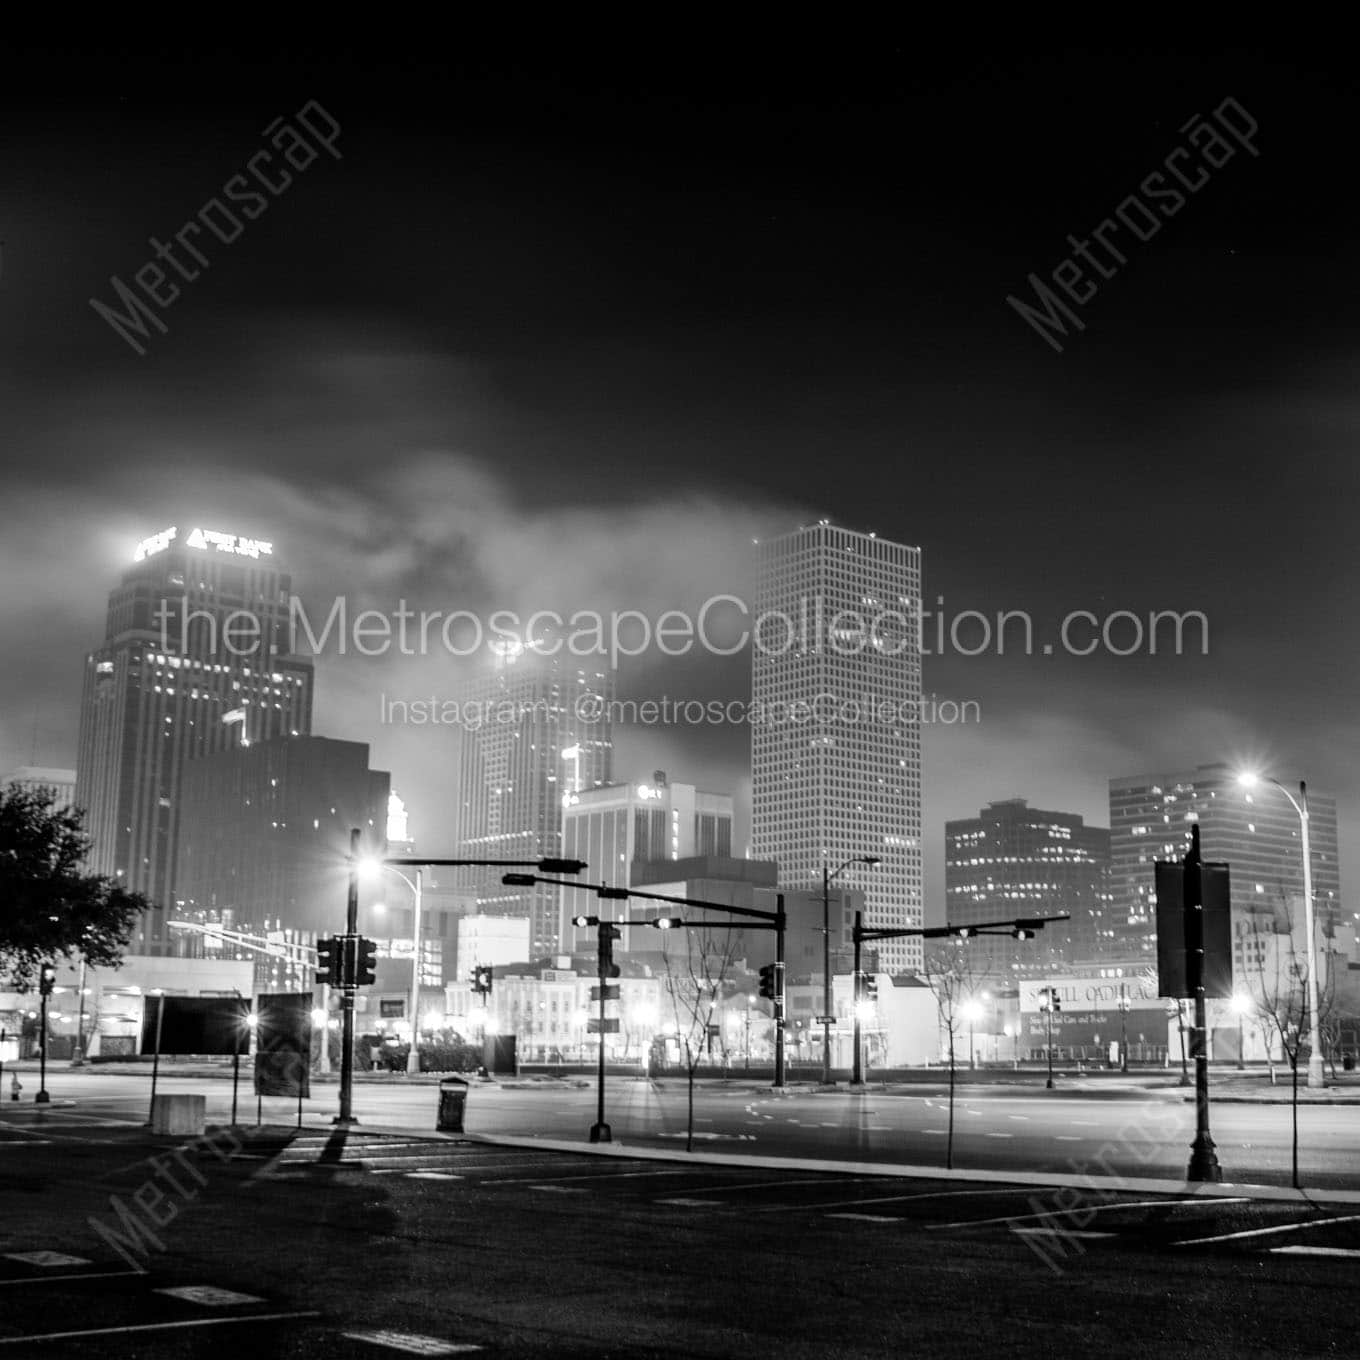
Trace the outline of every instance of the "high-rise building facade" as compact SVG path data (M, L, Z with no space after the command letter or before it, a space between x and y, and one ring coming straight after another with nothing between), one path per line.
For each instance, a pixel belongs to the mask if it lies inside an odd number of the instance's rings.
M632 886L634 866L704 856L731 856L733 798L728 795L703 792L692 785L671 782L664 771L655 771L649 781L562 793L562 855L586 861L590 868L583 879L622 888ZM571 953L594 947L594 928L576 928L569 925L573 915L597 913L598 899L586 889L562 888L562 952ZM621 949L630 948L626 929Z
M613 754L609 708L613 695L612 675L571 656L509 646L496 652L492 668L463 686L457 795L459 858L530 860L561 855L562 795L611 783ZM476 909L486 914L527 916L530 921L530 948L533 958L554 955L562 950L559 890L542 884L529 888L503 886L500 871L468 870L462 885L475 895Z
M70 807L74 801L76 775L74 770L50 767L21 766L0 775L0 787L11 785L30 791L41 790L49 792L53 797L53 808L60 810Z
M782 885L820 888L824 864L833 869L851 857L878 857L875 867L852 864L836 881L865 892L866 924L890 929L922 925L921 769L920 550L821 522L761 544L753 653L753 855L779 863ZM921 941L911 938L881 943L883 970L901 972L921 966Z
M142 542L109 599L104 642L86 657L77 764L76 803L86 811L86 831L92 837L91 868L146 894L159 909L141 922L131 947L136 952L161 952L167 948L166 913L175 911L181 789L185 768L194 758L282 735L307 735L311 727L313 663L289 652L290 577L277 564L272 543L217 531L171 527Z
M1220 762L1177 771L1126 776L1110 780L1113 927L1127 957L1156 958L1155 861L1181 858L1189 844L1191 824L1199 823L1204 858L1229 863L1235 935L1253 926L1252 918L1286 915L1289 901L1303 889L1300 819L1283 792L1263 782L1248 790L1238 782L1238 770ZM1335 799L1309 791L1309 814L1314 901L1319 932L1329 933L1342 906ZM1286 784L1297 798L1297 781Z
M363 743L313 736L275 738L190 760L182 777L180 801L180 850L176 877L182 915L191 921L259 935L281 930L325 933L343 928L350 832L358 827L364 853L382 855L390 785L389 773L369 769L369 747Z
M989 803L976 818L947 821L945 829L947 922L964 925L1030 916L1069 914L1072 919L1045 927L1034 940L1017 941L1009 935L980 937L968 943L979 969L985 968L998 979L1037 975L1083 961L1107 957L1110 942L1110 831L1086 825L1081 815L1030 808L1026 800L1016 798Z

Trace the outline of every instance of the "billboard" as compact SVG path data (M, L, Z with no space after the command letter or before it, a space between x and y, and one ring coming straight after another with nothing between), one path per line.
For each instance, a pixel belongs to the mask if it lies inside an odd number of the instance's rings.
M1121 997L1127 1001L1129 1010L1152 1010L1165 1011L1165 1003L1158 995L1156 978L1150 968L1139 973L1123 977L1061 977L1019 981L1019 1008L1022 1013L1038 1013L1041 1009L1042 993L1050 989L1055 993L1064 1012L1119 1012Z
M250 1031L248 1025L249 1001L241 997L145 996L143 1000L141 1052L173 1055L240 1055L248 1052Z
M1158 861L1155 865L1159 994L1167 998L1188 998L1192 995L1187 974L1185 941L1186 913L1184 902L1184 867L1180 862ZM1232 953L1229 866L1225 863L1203 862L1201 866L1201 883L1204 961L1203 983L1206 997L1224 999L1233 996Z
M310 1095L309 1083L312 1027L311 1016L313 996L309 992L260 995L257 999L255 1089L257 1094L306 1098Z

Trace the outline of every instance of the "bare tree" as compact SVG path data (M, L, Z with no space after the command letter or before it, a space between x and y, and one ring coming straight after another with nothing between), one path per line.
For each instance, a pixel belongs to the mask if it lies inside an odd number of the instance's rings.
M1290 1067L1292 1120L1292 1184L1298 1188L1298 1074L1301 1057L1307 1050L1309 1023L1307 974L1319 956L1315 941L1304 942L1302 948L1295 925L1292 901L1282 890L1271 930L1258 932L1265 939L1265 949L1251 949L1246 978L1253 1009L1265 1036L1268 1056L1276 1039ZM1323 969L1317 984L1319 1032L1328 1033L1335 994L1333 969Z
M677 1038L685 1065L687 1078L687 1125L686 1150L692 1150L694 1127L694 1088L696 1071L710 1047L714 1019L740 937L729 924L696 924L671 933L667 938L663 956L666 968L665 989L673 1012ZM683 937L683 947L672 949L672 941L676 935Z
M987 961L973 953L966 938L952 937L927 950L924 957L924 975L935 997L941 1029L947 1034L949 1068L948 1132L946 1148L946 1168L952 1168L952 1148L954 1128L954 1099L956 1075L956 1036L965 1022L964 1007L976 998L990 972Z

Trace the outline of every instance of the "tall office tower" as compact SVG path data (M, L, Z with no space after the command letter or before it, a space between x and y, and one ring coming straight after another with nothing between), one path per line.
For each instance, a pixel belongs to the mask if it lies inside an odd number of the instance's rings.
M358 827L364 854L382 854L390 788L389 773L370 769L367 744L314 736L287 736L202 756L186 764L181 783L179 860L176 878L183 916L196 925L219 925L249 934L265 935L272 931L338 932L343 928L350 832Z
M562 794L591 789L611 782L613 751L608 706L614 695L612 674L581 664L580 658L518 647L498 648L491 668L463 686L458 775L459 857L527 860L561 855ZM467 870L460 884L475 895L476 909L484 914L527 916L530 920L530 951L534 958L557 954L561 947L559 893L554 887L513 888L501 884L501 870Z
M0 775L0 787L11 785L27 790L45 790L53 795L55 809L60 810L71 806L74 800L76 771L70 769L32 766L21 766Z
M850 865L835 882L864 890L867 924L890 929L922 925L921 760L919 725L921 690L919 625L921 550L819 522L760 545L757 622L753 644L753 856L779 862L781 884L793 888L821 887L824 863L833 870L850 857L879 857L878 866ZM881 967L898 973L921 966L921 940L910 938L882 943Z
M1180 858L1188 847L1191 823L1199 822L1203 857L1229 863L1234 935L1257 928L1260 918L1287 916L1290 902L1303 893L1300 817L1280 790L1263 782L1250 790L1240 786L1235 768L1218 762L1180 771L1126 776L1110 780L1113 904L1116 931L1128 941L1124 956L1156 959L1154 861ZM1318 931L1329 934L1342 904L1335 799L1309 791L1309 821L1314 899ZM1285 782L1291 793L1297 798L1297 780Z
M562 855L586 861L591 868L582 877L592 883L624 888L632 886L634 866L701 856L727 857L731 855L733 799L730 795L703 792L692 785L671 782L664 771L655 771L649 781L562 793ZM600 905L592 892L584 889L562 888L561 897L563 953L573 953L594 947L594 928L575 928L569 924L574 915L596 913ZM621 949L633 947L625 926Z
M177 907L175 874L179 845L179 805L184 769L195 757L282 735L307 735L311 727L313 663L288 652L290 578L276 563L272 543L217 531L171 527L137 545L132 563L109 596L104 643L86 657L77 764L76 803L86 811L86 829L92 838L91 868L146 894L159 909L142 921L131 945L134 952L164 953L171 943L164 921Z
M963 925L1021 917L1069 914L1072 920L1045 927L1033 940L1019 941L1009 936L981 937L969 944L980 970L985 966L997 980L1045 974L1057 968L1113 956L1106 948L1110 933L1109 916L1110 831L1086 825L1080 815L1029 808L1025 799L990 802L976 818L947 821L945 829L947 921Z

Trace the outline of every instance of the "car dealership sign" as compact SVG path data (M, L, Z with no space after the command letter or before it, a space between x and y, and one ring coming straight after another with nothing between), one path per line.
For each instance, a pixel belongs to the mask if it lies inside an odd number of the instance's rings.
M1020 982L1020 1011L1039 1013L1044 991L1050 988L1057 994L1063 1012L1119 1011L1121 998L1127 1001L1130 1010L1166 1010L1166 1002L1157 995L1157 982L1151 969L1144 972L1123 977L1085 977L1024 980Z

